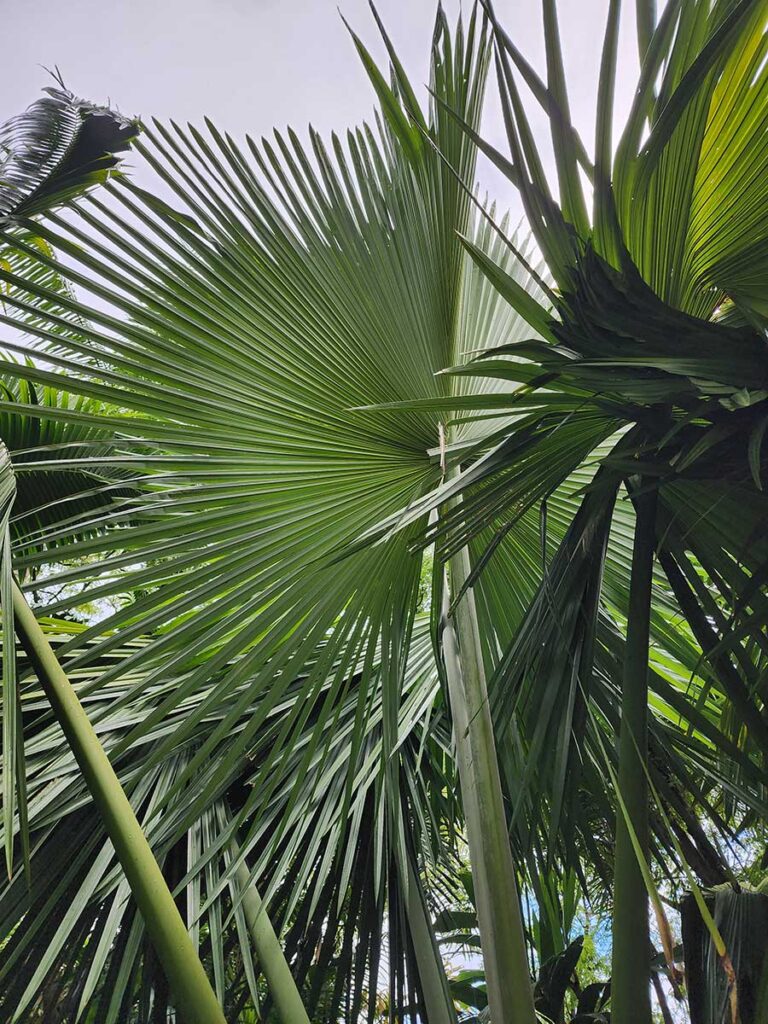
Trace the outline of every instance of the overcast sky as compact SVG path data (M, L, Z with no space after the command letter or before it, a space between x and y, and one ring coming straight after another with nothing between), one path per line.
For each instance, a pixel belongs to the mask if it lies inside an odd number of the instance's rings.
M221 130L258 136L288 124L301 131L310 123L324 134L370 118L374 103L372 91L337 9L337 5L377 58L383 59L383 48L366 0L293 0L30 0L4 6L4 81L0 101L0 120L27 106L50 80L43 68L58 66L69 89L98 103L108 100L126 114L197 121L208 114ZM560 0L559 8L574 121L590 151L593 144L594 101L607 0ZM429 45L437 0L379 0L377 6L413 83L423 84L428 78ZM535 0L496 0L496 11L523 52L543 71L540 4ZM616 108L620 123L631 99L637 68L632 17L625 16L621 40ZM516 207L513 190L491 167L480 166L480 183L503 205ZM504 149L503 131L492 81L483 125L486 137ZM538 114L533 125L542 139L548 135L545 120ZM443 0L452 21L460 6L455 0ZM136 169L144 184L150 181L147 170Z

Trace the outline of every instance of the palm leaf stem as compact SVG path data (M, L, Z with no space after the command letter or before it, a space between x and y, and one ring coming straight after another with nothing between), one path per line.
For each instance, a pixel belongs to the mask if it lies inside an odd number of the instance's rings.
M413 864L407 854L404 858L407 883L407 898L406 911L416 959L422 996L429 1024L456 1024L456 1011L450 995L447 979L425 903L424 896Z
M507 828L473 593L468 588L450 615L450 593L461 593L470 574L469 552L464 548L450 560L444 586L442 648L454 727L457 758L478 913L478 917L491 1016L495 1020L509 1020L519 1024L533 1024L536 1020L515 871Z
M225 1024L224 1016L171 893L128 799L102 746L70 682L22 592L14 580L13 587L13 609L17 634L35 669L38 678L77 761L126 876L152 942L166 975L177 1007L186 1024Z
M244 861L240 859L236 872L237 883L243 894L242 904L246 922L258 959L260 967L266 979L272 999L283 1024L309 1024L309 1018L279 940L275 932L260 895L250 880L250 874Z
M629 820L617 814L614 875L614 907L612 965L612 1016L623 1024L650 1024L649 961L650 939L648 917L648 895L639 857L647 858L649 846L648 795L646 768L648 745L648 658L657 497L656 489L650 489L635 497L636 520L631 570L627 632L621 699L621 720L619 744L618 786ZM636 854L630 831L630 824L640 847Z

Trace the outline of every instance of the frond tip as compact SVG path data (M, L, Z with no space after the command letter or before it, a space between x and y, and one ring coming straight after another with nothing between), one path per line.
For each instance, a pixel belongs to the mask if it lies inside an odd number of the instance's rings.
M107 107L98 106L77 97L67 89L50 87L44 90L46 95L0 126L0 224L21 217L29 217L62 204L92 185L103 182L119 163L117 154L126 149L140 131L139 121L127 118Z

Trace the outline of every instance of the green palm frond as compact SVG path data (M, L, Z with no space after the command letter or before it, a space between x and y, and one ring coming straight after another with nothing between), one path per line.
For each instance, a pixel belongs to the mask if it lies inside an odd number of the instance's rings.
M0 129L0 219L5 224L49 210L81 194L87 187L104 182L119 162L115 154L125 149L136 136L138 129L137 123L106 107L100 107L77 97L60 83L60 87L48 87L44 98L38 100L23 112L4 123Z
M578 152L563 96L555 11L546 4L551 107L561 196L571 196L560 209L549 196L515 80L516 69L529 82L526 67L491 11L512 162L509 176L520 189L548 270L558 285L553 308L520 292L496 257L469 247L480 270L545 340L523 340L497 347L452 373L506 381L518 390L493 404L503 427L471 449L448 454L461 470L448 484L384 521L373 536L408 525L460 493L463 498L430 534L447 537L448 552L472 540L480 590L483 572L491 574L499 545L543 502L549 511L568 478L592 489L590 466L602 462L612 482L605 501L612 502L634 474L643 473L660 487L658 542L663 570L655 585L655 606L690 620L684 644L657 614L653 642L682 665L672 675L700 675L723 740L734 732L725 705L749 731L748 756L767 748L760 690L763 657L753 639L763 602L764 554L756 541L764 515L765 343L755 309L742 307L741 323L725 323L721 306L736 308L737 300L713 275L719 244L734 270L739 262L766 282L752 239L766 235L764 178L752 173L768 156L763 125L768 33L762 4L722 2L710 13L707 3L668 4L648 41L636 100L615 157L603 138L609 127L618 5L609 10L598 116L593 224L585 225L574 186ZM609 506L589 494L564 508L550 572L563 571L563 579L545 580L519 634L508 633L499 703L509 715L509 699L533 665L522 653L526 650L562 660L555 673L565 707L571 673L581 677L574 695L587 685L584 676L602 644L577 672L574 651L583 650L587 577L573 551L582 552L602 571L607 521L597 522ZM620 626L626 615L627 587L615 585L628 573L632 518L623 499L615 508L603 579L596 582L610 618ZM729 157L714 165L723 146L725 115L737 141ZM477 414L466 399L453 408L467 421ZM696 650L717 656L714 672L699 660ZM580 515L589 523L578 543L568 538L578 527ZM707 703L686 702L677 709L696 715ZM727 229L719 231L721 205L730 202ZM559 652L551 648L558 635L565 645ZM710 237L696 233L706 220Z
M139 499L139 489L132 483L130 469L86 467L85 461L97 452L100 457L120 453L120 439L114 432L94 425L96 418L116 411L100 402L8 375L0 384L0 433L11 455L16 479L16 493L10 525L14 544L30 552L46 553L47 560L55 561L53 552L60 540L59 530L65 542L75 533L81 537L93 536L100 528L103 518ZM53 417L63 410L66 418L39 418L34 413L38 406L45 407Z
M407 1000L418 1000L418 978L398 900L404 888L387 810L395 799L408 826L409 857L440 859L443 844L456 830L457 812L449 730L441 704L427 621L421 621L412 645L397 722L397 794L386 795L393 776L383 760L384 700L380 665L354 667L343 694L335 693L331 677L322 687L293 746L274 746L296 706L307 701L303 678L295 679L280 706L272 707L247 757L233 761L214 801L203 801L209 775L202 769L186 787L184 802L162 810L162 802L212 726L205 722L191 739L146 771L147 758L220 683L215 678L136 745L122 761L121 779L150 837L154 851L186 909L187 922L212 973L223 1005L234 1015L239 1000L259 1002L265 995L250 938L246 892L260 891L267 900L314 1021L323 1001L331 1020L341 999L363 1007L376 983L382 944L389 929L405 928L401 939L389 934L391 949L406 951L406 964L390 964L398 985L417 986ZM4 951L2 1003L8 1012L23 1012L31 999L56 989L59 1005L73 1016L89 1005L106 1020L122 1020L137 1001L168 998L104 831L73 757L63 752L57 725L49 722L41 695L27 686L23 701L33 842L32 879L49 877L52 863L67 864L55 887L28 888L21 877L5 884L0 896L8 938ZM169 687L183 687L184 677L144 690L144 700L127 711L114 710L132 683L143 682L140 668L94 694L86 705L100 720L99 733L108 753L162 700ZM273 781L271 796L255 830L250 827L256 782L267 764ZM354 791L348 785L349 760L359 726L359 697L364 687L369 705L358 752ZM236 730L244 730L269 695L256 695L241 710ZM103 666L97 664L72 675L78 692L85 695ZM51 621L46 626L57 649L72 635L72 623ZM108 663L131 659L147 645L143 639L109 654ZM71 957L82 929L94 931L83 958ZM329 972L334 998L318 977L318 962ZM229 709L223 702L214 717L225 718ZM326 952L319 962L315 951L321 942Z
M135 148L174 193L179 210L120 179L33 227L63 262L38 252L37 257L78 291L56 301L83 320L76 331L55 333L44 287L32 284L37 315L24 328L45 346L45 360L21 367L7 359L3 370L35 387L83 397L7 408L9 425L29 416L57 438L48 460L21 455L16 463L36 480L55 472L71 487L81 473L94 474L100 503L125 479L132 496L73 516L45 501L45 524L15 538L14 564L31 575L45 566L46 615L133 592L135 598L101 621L72 632L57 648L168 875L196 909L187 920L229 1012L264 995L243 928L242 873L265 899L304 997L334 1020L372 1004L387 947L392 1003L405 1007L426 999L429 953L417 943L420 869L454 845L459 822L449 736L429 630L416 624L423 562L406 536L338 561L339 552L382 515L432 487L440 479L440 412L360 411L360 407L444 395L453 385L436 373L487 342L518 336L520 323L466 259L457 232L484 241L488 228L474 225L472 201L434 147L447 152L465 180L473 177L474 147L435 100L422 126L435 146L411 131L407 84L396 68L391 90L370 68L385 117L326 146L313 131L305 147L293 132L242 146L217 131L153 124ZM29 694L28 745L40 751L30 775L33 884L49 850L67 842L74 815L89 813L94 844L72 866L48 911L55 932L40 933L40 913L17 918L8 959L7 1007L30 1004L53 978L65 977L66 998L113 1018L129 1007L167 998L115 869L75 775L57 767L63 795L53 806L38 788L62 753L53 723ZM440 12L434 38L432 87L477 124L489 54L487 32L476 14L452 36ZM103 936L82 962L64 959L80 928ZM15 273L3 270L9 308L19 308ZM167 858L186 850L181 878ZM14 879L2 903L17 908ZM232 986L225 978L234 958L240 973ZM108 985L93 984L108 960Z

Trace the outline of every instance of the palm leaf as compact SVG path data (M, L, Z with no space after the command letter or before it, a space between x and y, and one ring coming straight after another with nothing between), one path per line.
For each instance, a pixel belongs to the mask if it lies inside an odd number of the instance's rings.
M78 98L61 84L60 88L48 87L44 98L36 101L24 112L5 122L0 130L0 217L5 224L46 211L79 195L89 186L103 182L118 163L117 153L127 148L137 133L137 123L105 107L100 107Z
M70 519L46 501L44 532L18 537L15 563L29 574L46 567L46 613L76 610L85 603L136 595L103 620L73 632L57 649L87 706L171 883L186 887L189 926L230 1012L262 995L244 940L249 924L241 868L267 905L305 999L335 1021L340 1011L356 1018L378 976L382 936L389 933L392 999L403 1007L424 998L422 950L413 949L404 864L438 858L456 828L446 721L430 711L438 681L429 635L415 635L421 560L410 553L408 535L336 564L337 551L387 511L396 509L438 479L439 413L356 412L352 407L447 393L450 384L435 373L484 341L472 324L474 303L497 333L517 324L507 310L496 324L492 291L467 263L455 232L474 233L471 201L433 147L407 148L399 136L402 83L388 95L382 121L325 145L314 132L305 148L293 133L242 146L217 131L155 124L137 147L181 209L117 179L67 212L34 221L34 230L64 261L39 253L38 258L79 291L56 300L83 325L54 342L46 287L30 284L39 318L24 326L45 345L45 361L23 366L23 376L37 389L53 387L84 398L22 410L52 430L87 433L85 444L34 460L35 474L97 474L105 498L112 480L129 479L132 496ZM72 868L44 908L54 934L40 932L41 913L15 916L5 1006L23 1006L64 970L67 1005L108 1018L169 998L93 822L94 844ZM488 58L487 38L476 16L451 39L441 13L434 41L432 89L476 124ZM83 803L70 773L58 814L36 788L31 828L44 845L65 843L71 814ZM474 147L435 101L426 129L465 179L473 177ZM82 962L64 963L65 951L91 923L100 937ZM61 746L54 734L41 748L34 779L48 779ZM41 744L53 724L33 703L27 742ZM409 697L413 671L431 685L426 701ZM20 308L14 272L5 270L9 307ZM243 971L231 987L225 975L238 947ZM186 880L172 866L180 848L187 851ZM310 955L319 942L324 951L321 977ZM44 545L55 538L55 568ZM7 359L9 376L22 369Z

